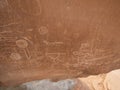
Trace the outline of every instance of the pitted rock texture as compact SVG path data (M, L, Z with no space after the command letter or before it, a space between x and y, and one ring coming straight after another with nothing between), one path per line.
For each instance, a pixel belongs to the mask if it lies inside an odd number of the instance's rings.
M85 76L92 75L109 72L109 71L120 68L120 38L119 40L120 33L119 29L120 29L120 0L0 0L0 85L14 85L29 81L41 79L51 79L56 80L68 78L82 77Z

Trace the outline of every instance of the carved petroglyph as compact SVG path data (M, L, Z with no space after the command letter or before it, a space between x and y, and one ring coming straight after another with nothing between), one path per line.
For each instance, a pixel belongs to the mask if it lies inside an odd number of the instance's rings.
M12 23L4 24L5 25L0 25L0 28L7 27L11 27L9 26L20 24L16 22L17 23L13 22Z
M108 58L112 57L111 58L115 55L110 54L112 55L109 55L98 57L92 59L88 59L88 61L92 62L90 61L96 61Z
M77 61L78 63L81 63L81 62L83 59L86 59L86 57L93 57L93 54L89 50L88 48L89 47L89 44L88 43L81 44L81 46L78 51L73 51L73 54L77 58ZM89 52L88 51L89 51Z
M10 58L13 60L20 60L22 58L20 54L18 53L11 53Z
M39 34L42 35L46 35L48 32L48 28L45 26L41 26L38 30Z
M24 52L27 58L28 59L32 58L31 57L30 53L27 47L28 47L28 42L26 40L22 39L16 41L16 45L20 48L23 49Z
M4 82L8 83L12 83L11 81L15 81L14 83L20 82L19 80L24 82L28 80L29 81L33 79L37 79L50 78L57 78L54 74L58 74L58 78L67 76L76 75L82 76L79 74L85 75L88 73L88 75L96 73L105 73L104 70L109 71L113 69L118 68L120 61L118 58L120 57L119 49L120 43L119 34L119 19L114 18L113 12L107 13L107 9L111 10L111 7L106 7L108 1L104 2L100 1L96 2L88 0L87 1L81 0L82 1L76 0L0 0L0 18L1 16L0 23L0 65L3 65L3 69L1 66L0 73L3 75L0 75L1 81L5 78ZM7 70L15 75L15 79L13 75L6 78L7 74ZM119 10L113 7L116 2L112 2L109 6L113 6L112 11L117 10ZM20 73L17 72L21 69L25 72L25 77ZM115 11L116 14L119 18L119 14ZM101 3L97 8L99 2ZM99 10L92 10L96 8ZM51 73L51 77L49 74L47 73ZM62 72L63 76L60 76ZM99 70L96 69L98 66ZM89 13L92 11L94 13ZM103 17L106 19L104 21ZM116 67L111 67L114 65ZM83 74L81 72L79 71L83 71ZM30 73L33 72L33 74ZM18 78L21 77L21 79ZM115 6L118 7L120 6Z
M13 41L17 39L17 37L8 37L0 36L0 41L10 41L8 42Z
M31 28L27 29L27 31L32 32L33 30L34 29Z
M24 48L22 49L27 48L28 44L26 40L22 39L16 41L16 45L20 48Z
M54 63L59 63L60 57L64 55L66 55L66 53L46 53L46 56L50 58Z
M12 31L4 30L2 31L0 31L0 34L8 33L12 33Z
M24 49L24 52L27 58L27 59L31 59L31 55L28 49L26 49L28 48Z
M47 45L58 45L65 44L63 42L59 42L55 41L56 42L51 42L44 40L43 43L45 43Z
M26 37L24 37L22 38L28 42L33 45L33 42L29 39Z
M81 65L83 61L84 63L83 64L87 64L85 65L89 64L87 62L91 61L89 62L94 61L98 61L102 59L113 57L113 54L111 53L105 53L106 50L98 49L97 48L93 50L92 45L89 43L85 43L81 44L81 45L78 51L73 51L73 58L76 58L79 65L80 63ZM109 52L108 50L107 52Z

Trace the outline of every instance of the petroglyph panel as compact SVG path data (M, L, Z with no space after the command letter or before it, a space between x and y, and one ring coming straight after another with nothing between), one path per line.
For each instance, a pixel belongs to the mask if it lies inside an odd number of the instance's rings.
M24 82L38 79L42 79L47 78L56 79L73 78L79 76L79 77L86 76L93 74L97 74L104 73L108 72L114 69L120 68L120 38L119 40L120 32L119 33L120 25L120 8L119 1L113 1L115 0L110 1L106 0L105 1L97 0L98 1L92 0L33 0L0 0L0 82L4 83L8 85L13 85Z

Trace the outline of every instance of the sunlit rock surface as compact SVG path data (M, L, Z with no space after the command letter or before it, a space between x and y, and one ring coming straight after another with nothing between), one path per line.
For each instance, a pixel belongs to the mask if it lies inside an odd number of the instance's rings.
M120 90L120 70L117 70L113 71L107 74L103 74L96 76L90 76L86 78L80 78L79 80L85 83L85 84L90 88L85 90L119 90ZM76 86L78 86L76 90L84 90L84 89L79 88L79 84Z

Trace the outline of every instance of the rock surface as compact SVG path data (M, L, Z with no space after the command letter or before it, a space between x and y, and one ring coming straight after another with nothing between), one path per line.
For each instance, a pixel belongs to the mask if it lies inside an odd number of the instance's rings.
M16 85L25 82L41 79L50 79L57 80L67 78L84 77L82 76L94 75L108 72L112 70L120 68L120 37L119 39L120 33L120 0L0 0L0 85L6 85L4 86L12 85Z
M31 81L33 82L31 82L25 83L19 86L13 87L1 87L0 90L120 90L120 70L117 70L113 71L107 74L96 75L87 77L87 78L72 79L62 80L57 82L53 82L49 80Z
M52 82L49 80L47 80L35 81L23 84L19 86L13 87L7 87L9 88L5 87L1 87L0 90L72 90L73 89L75 84L77 83L75 82L77 81L73 80L67 79L69 80L64 80L56 82Z
M114 71L113 71L107 74L103 74L96 76L90 76L86 78L82 78L78 79L81 80L79 81L85 84L86 86L83 88L80 87L80 85L84 86L81 84L77 84L76 89L74 90L120 90L120 70L116 70ZM89 87L89 89L84 89L85 87Z

